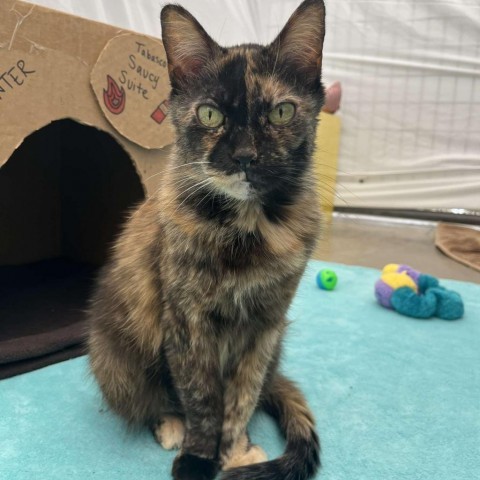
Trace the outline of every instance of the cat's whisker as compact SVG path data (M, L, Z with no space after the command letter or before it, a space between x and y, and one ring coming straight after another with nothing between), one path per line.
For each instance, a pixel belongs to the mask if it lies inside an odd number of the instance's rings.
M205 196L203 197L202 198L196 205L197 208L201 206L204 200L210 197L214 199L214 197L211 197L211 192L207 192Z
M167 172L193 165L198 164L207 164L210 162L189 162L189 163L173 166L167 165L163 170L152 175L146 178L145 181L148 181L155 177L160 175L164 175L166 171Z
M204 161L201 161L197 162L190 162L183 164L171 167L167 167L166 170L172 171L177 169L182 168L193 165L202 164L208 164L211 162Z
M147 182L153 178L163 174L164 172L162 171L160 172L158 172L150 176L145 179L145 182Z
M178 195L173 198L173 202L174 201L176 200L187 192L197 187L209 182L211 180L207 178L208 179L204 179L198 182L193 185L191 185L187 188L179 192Z
M354 173L345 171L331 165L322 163L318 163L314 162L312 165L314 164L318 166L325 167L348 176L352 176L356 175ZM277 169L291 169L293 170L292 166L288 165L276 164L277 165L267 164L263 164L260 166L265 167L271 167Z
M192 177L187 176L189 177L185 177L174 179L170 184L176 189L174 190L178 190L178 188L183 186L187 186L199 179Z
M330 192L332 195L328 197L327 197L321 193L318 194L320 198L326 199L327 198L331 198L331 196L338 199L343 203L348 206L349 204L344 198L341 194L336 191L330 191Z
M177 179L171 182L171 186L172 185L176 188L180 186L180 187L184 184L188 184L190 179L189 177L185 177L187 178L183 178ZM160 191L163 187L162 183L153 193L152 196L156 196Z
M177 207L175 210L176 211L193 195L199 191L206 185L212 182L211 181L211 180L212 179L208 178L204 180L189 188L184 191L178 196L177 195L176 200L177 198L185 193L195 187L198 187L185 198L183 200Z
M360 197L356 194L349 188L340 182L334 182L336 187L338 187L334 190L337 194L338 192L338 188L340 188L344 190L358 200L360 200ZM326 186L328 182L324 182L320 184ZM330 186L332 186L331 184L330 182Z
M188 178L181 179L178 181L171 182L171 186L172 184L174 188L174 190L178 191L178 187L181 187L185 185L190 185L192 179L187 177ZM169 206L175 202L181 195L193 188L206 181L208 181L208 179L199 182L185 190L182 190L179 194L168 201L165 206ZM160 190L161 190L162 186L161 186L154 192L153 196L157 195Z

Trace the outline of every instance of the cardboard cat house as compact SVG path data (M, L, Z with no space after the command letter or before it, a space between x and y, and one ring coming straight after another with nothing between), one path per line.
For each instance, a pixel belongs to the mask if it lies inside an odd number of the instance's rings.
M83 322L85 305L96 268L104 262L110 245L129 210L157 188L173 137L168 120L168 98L169 89L165 53L160 40L13 0L0 0L0 370L12 367L15 372L24 370L27 359L35 357L39 364L50 363L52 354L62 357L78 354L77 346L84 335Z
M96 271L104 262L110 247L129 210L157 189L173 139L168 113L169 85L165 52L160 40L19 1L0 0L0 378L82 353L81 343L85 336L84 311ZM331 182L338 146L338 119L324 117L321 128L325 131L322 152L321 166L332 162L326 181Z

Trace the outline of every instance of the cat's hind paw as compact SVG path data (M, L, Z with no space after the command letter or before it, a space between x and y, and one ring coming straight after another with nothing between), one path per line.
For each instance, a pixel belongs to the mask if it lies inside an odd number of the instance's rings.
M267 461L267 456L264 450L260 446L251 444L246 434L243 434L238 440L235 445L226 458L224 456L222 463L222 470L225 471L240 467L263 462Z
M260 446L256 445L252 445L248 451L242 454L231 457L223 466L222 469L223 471L230 470L236 468L253 464L260 463L264 462L268 460L267 454L265 452Z

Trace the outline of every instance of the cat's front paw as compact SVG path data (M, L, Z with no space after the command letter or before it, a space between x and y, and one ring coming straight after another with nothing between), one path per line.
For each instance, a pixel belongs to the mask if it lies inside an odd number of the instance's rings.
M179 417L165 415L162 419L161 423L153 427L153 433L156 439L164 449L169 450L181 448L185 434L185 426L183 421Z
M173 464L172 473L175 480L213 480L218 472L219 470L219 465L217 461L203 458L188 453L184 453L178 456L177 456Z

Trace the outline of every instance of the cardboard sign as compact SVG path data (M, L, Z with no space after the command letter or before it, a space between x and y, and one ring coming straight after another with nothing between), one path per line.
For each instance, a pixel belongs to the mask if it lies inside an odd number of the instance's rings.
M145 36L134 34L122 34L111 39L101 53L91 72L91 84L99 104L105 116L115 129L125 137L141 146L149 149L160 148L172 142L172 132L168 116L168 97L170 88L165 50L161 42Z

